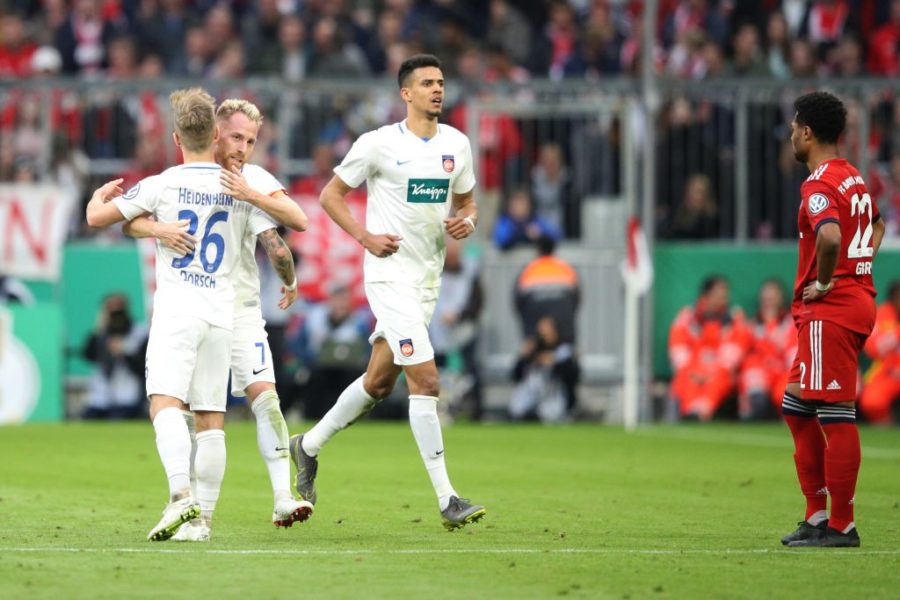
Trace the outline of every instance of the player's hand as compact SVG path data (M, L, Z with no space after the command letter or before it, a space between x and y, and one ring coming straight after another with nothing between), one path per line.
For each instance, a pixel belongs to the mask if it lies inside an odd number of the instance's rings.
M298 296L298 288L296 287L292 290L288 290L285 286L281 286L282 297L279 301L278 306L283 310L285 310L291 306L295 301Z
M249 201L255 193L253 189L249 186L241 171L235 165L230 169L221 169L220 182L225 192L240 201Z
M400 236L392 234L369 234L361 241L364 248L376 257L382 258L390 256L399 250L399 243L403 238Z
M819 300L828 294L832 288L830 288L824 291L819 291L816 287L814 281L805 287L802 294L802 298L805 303L813 302Z
M122 178L117 178L106 183L94 192L94 196L98 198L102 203L106 203L115 198L123 195L124 191L121 187L121 183L125 180Z
M474 228L464 218L458 217L450 217L443 220L447 232L450 236L457 240L463 239L469 236L474 232Z
M197 239L184 230L189 226L190 221L186 219L171 223L167 223L157 222L154 228L154 235L161 243L165 247L173 251L179 256L184 256L193 251L197 243Z

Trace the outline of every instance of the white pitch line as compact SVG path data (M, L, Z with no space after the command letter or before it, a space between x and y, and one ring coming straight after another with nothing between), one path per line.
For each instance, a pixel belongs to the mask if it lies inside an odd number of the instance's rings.
M581 554L608 555L657 555L670 556L693 555L752 555L785 554L798 556L809 555L806 551L799 549L776 548L722 549L640 549L618 548L567 548L545 549L530 548L436 549L339 550L261 549L228 550L222 549L199 549L195 552L187 550L198 546L190 544L182 545L178 548L85 548L63 547L0 547L0 553L50 553L147 554L173 554L196 553L213 555L322 556L397 555L478 554L498 555ZM873 550L840 549L826 551L827 555L839 554L845 556L900 555L900 549Z

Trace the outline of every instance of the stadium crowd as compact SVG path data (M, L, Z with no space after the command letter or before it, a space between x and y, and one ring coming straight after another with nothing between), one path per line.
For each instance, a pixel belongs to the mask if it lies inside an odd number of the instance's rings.
M151 80L186 78L217 86L219 99L238 95L258 102L266 118L253 160L280 174L294 199L314 200L357 135L375 125L403 118L393 94L331 95L316 106L298 93L299 118L279 124L280 80L294 84L315 80L392 80L402 59L421 51L439 55L449 82L445 121L465 131L469 126L466 98L500 93L526 104L537 96L523 87L534 81L576 82L637 81L642 71L642 0L378 0L11 0L0 7L0 182L52 181L86 201L90 189L115 176L123 176L125 188L176 160L170 144L165 93L127 86ZM660 82L710 82L749 79L761 83L763 97L748 108L750 238L791 240L796 230L797 190L806 173L794 160L787 140L790 105L778 86L804 79L896 78L900 73L900 0L660 0L653 63ZM499 112L481 114L478 124L480 206L483 238L502 250L532 244L540 238L580 238L582 203L593 197L615 197L625 192L620 176L622 125L546 118L530 119ZM727 239L735 235L735 107L726 94L711 95L701 90L665 93L658 123L658 174L657 235L669 239ZM893 236L900 232L900 100L884 93L849 103L849 126L841 146L849 156L865 148L871 158L866 178ZM328 253L328 219L310 210L310 232L289 239L307 269L341 271L344 283L361 281L361 262L326 263L347 252ZM307 324L300 317L269 314L267 320L284 331L297 358L303 355ZM71 237L121 236L117 231L89 231L77 209L71 225ZM18 80L60 78L50 91L16 86ZM302 288L309 301L327 303L329 288ZM869 140L859 140L856 127L864 111L869 116ZM62 77L97 84L95 89L67 85ZM364 195L347 198L352 210L362 210ZM354 307L363 304L357 286L350 286Z

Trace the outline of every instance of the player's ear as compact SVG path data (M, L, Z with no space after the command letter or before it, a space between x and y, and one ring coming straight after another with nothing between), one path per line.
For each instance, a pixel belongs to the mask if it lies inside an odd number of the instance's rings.
M213 137L212 142L214 144L219 140L220 136L220 130L218 126L218 124L215 128Z
M178 133L173 131L172 135L174 144L179 148L181 147L180 137Z
M400 89L400 94L402 99L407 103L411 101L411 96L408 88L404 87Z

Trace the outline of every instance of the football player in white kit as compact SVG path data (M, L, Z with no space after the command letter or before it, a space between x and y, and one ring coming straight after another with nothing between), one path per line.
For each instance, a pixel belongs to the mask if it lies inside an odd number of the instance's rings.
M273 523L280 527L290 527L294 522L306 520L313 509L311 503L293 500L290 490L290 463L288 453L288 431L275 386L274 365L260 308L259 277L255 256L257 238L261 241L270 261L283 283L283 296L278 306L287 309L297 297L297 285L291 250L273 227L257 236L247 234L243 240L238 264L232 279L235 287L234 323L231 359L231 389L235 396L246 396L256 419L258 448L267 468L274 495ZM250 101L229 98L221 103L215 113L220 135L214 147L215 162L223 167L221 178L224 189L236 199L254 205L284 225L303 232L309 221L302 209L285 193L284 188L268 171L256 165L246 164L254 149L262 119L259 109ZM127 223L124 230L133 237L157 237L161 244L183 255L194 250L196 239L184 231L185 222L167 223L155 222L146 217L140 217ZM181 528L172 539L178 541L201 541L208 538L208 528L198 518ZM194 430L194 417L185 405L183 415L190 430Z
M379 128L358 138L320 195L320 203L332 219L366 249L364 266L366 295L377 320L371 339L373 350L366 373L349 386L325 416L308 432L291 438L291 455L298 468L296 489L304 499L316 503L314 480L318 466L317 456L323 445L391 392L402 369L410 388L409 417L411 428L437 497L444 526L450 531L483 518L485 507L471 504L456 493L448 477L437 407L440 383L427 328L438 296L445 257L445 232L459 240L474 233L477 216L473 193L475 182L470 145L466 136L454 128L438 123L444 95L444 80L438 59L430 55L418 55L404 61L397 73L401 96L407 106L406 120ZM365 226L352 217L345 200L347 192L365 182L368 196Z
M174 140L184 154L184 164L143 180L121 197L120 179L109 182L95 191L86 209L88 225L101 228L151 212L160 222L188 221L188 234L202 233L199 248L183 256L157 244L157 283L147 356L147 390L159 454L169 481L170 499L162 518L147 536L156 542L168 539L186 522L199 516L209 522L214 511L225 470L224 412L234 316L234 289L231 279L239 257L242 240L247 233L258 234L273 228L271 219L252 205L234 200L223 188L220 180L222 168L214 162L213 143L217 136L214 99L199 88L175 91L171 96L175 126ZM196 499L190 486L191 438L181 410L188 401L196 416L197 442L195 462L197 482Z

